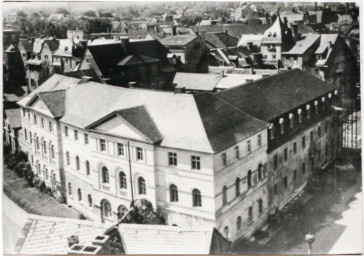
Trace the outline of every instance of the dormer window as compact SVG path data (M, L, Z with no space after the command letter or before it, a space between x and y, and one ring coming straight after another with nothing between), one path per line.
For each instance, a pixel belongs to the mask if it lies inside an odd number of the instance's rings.
M221 155L222 163L225 167L227 164L226 157L226 153L224 153Z
M315 113L318 114L318 101L314 101L315 109Z
M281 134L284 134L284 119L282 118L280 118L279 121L280 126L280 130Z
M332 94L330 92L328 95L329 100L330 99L332 98Z
M270 31L268 34L268 37L271 37L272 35L272 33Z
M324 97L321 98L322 104L322 108L325 109L325 105L326 107L325 102L326 98Z
M273 34L273 37L276 37L277 35L277 33L275 31Z
M298 111L298 117L299 123L302 123L302 109L298 109L297 113Z
M308 103L306 106L307 115L307 119L311 118L310 117L310 106Z
M274 138L274 133L275 129L274 131L274 126L273 123L269 129L270 131L270 139L273 140Z
M321 60L322 59L322 55L318 55L316 56L317 60Z
M293 128L294 126L294 117L292 113L289 114L290 124L290 128Z

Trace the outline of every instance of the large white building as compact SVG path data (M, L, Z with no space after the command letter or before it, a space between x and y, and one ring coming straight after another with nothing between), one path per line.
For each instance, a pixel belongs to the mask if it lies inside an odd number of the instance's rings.
M102 222L115 222L130 205L133 199L147 198L161 215L165 217L167 224L180 226L197 225L213 225L230 240L235 240L240 237L248 237L265 223L268 215L267 163L267 129L269 124L248 115L210 93L196 95L129 88L123 88L62 76L56 74L25 98L17 103L21 106L22 124L19 141L21 150L27 153L34 171L53 190L56 197L65 201L89 217Z

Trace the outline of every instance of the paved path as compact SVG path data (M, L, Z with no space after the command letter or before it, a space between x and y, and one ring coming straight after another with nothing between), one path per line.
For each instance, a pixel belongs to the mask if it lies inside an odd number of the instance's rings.
M23 227L27 220L28 214L22 209L12 201L2 192L2 211L3 245L3 253L14 253L15 246L20 235Z

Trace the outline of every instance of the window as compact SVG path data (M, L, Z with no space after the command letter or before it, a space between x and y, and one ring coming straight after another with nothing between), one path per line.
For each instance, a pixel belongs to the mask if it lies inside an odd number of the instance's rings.
M102 205L102 211L104 215L104 217L111 217L112 215L112 209L110 203L106 200L105 200Z
M273 159L273 164L274 170L276 170L278 166L278 155L275 155Z
M313 131L310 131L310 142L312 143L314 139L314 135Z
M305 134L304 136L303 134L302 141L302 148L303 150L306 146Z
M32 132L29 132L29 136L30 144L32 144Z
M68 191L69 195L72 195L72 187L71 183L68 183Z
M86 57L85 59L87 64L91 64L91 58L90 57Z
M225 226L224 231L224 235L227 239L229 235L229 230L228 226Z
M224 186L222 192L222 204L223 206L227 204L227 186Z
M202 205L201 193L198 189L194 189L192 192L193 200L193 207L201 207Z
M290 122L290 128L292 129L294 126L294 118L293 114L290 114L290 118L289 116Z
M264 165L260 164L258 166L258 179L261 180L263 179L263 166Z
M276 55L272 55L272 59L276 59Z
M263 201L264 200L260 199L258 201L258 207L259 215L263 213Z
M67 165L70 165L70 155L68 151L66 154L66 159Z
M227 165L226 154L227 153L222 153L221 156L222 161L222 165L226 166Z
M240 194L240 180L238 177L235 182L235 186L236 196L237 198Z
M85 144L89 144L89 141L88 134L85 133L84 136L84 142Z
M322 125L318 126L318 136L321 137L321 126Z
M192 169L199 170L200 170L200 157L198 156L191 156L191 159Z
M249 207L248 212L248 221L251 222L253 221L253 207L251 207L253 206Z
M44 120L45 119L41 118L41 127L44 128Z
M88 196L88 206L91 207L93 206L92 201L92 197L89 193Z
M278 186L276 183L274 186L274 195L277 195L278 191Z
M90 175L90 165L89 161L86 161L86 175Z
M119 175L119 188L122 189L127 189L127 183L126 174L124 172L120 172Z
M66 138L68 135L68 127L66 126L64 127L65 133Z
M39 150L40 149L39 138L40 137L36 137L36 149Z
M171 152L168 153L169 165L172 166L177 166L177 153Z
M295 155L297 152L297 142L294 142L293 145L293 154Z
M22 109L23 117L27 116L26 115L26 111L23 107Z
M239 150L239 146L237 146L234 148L235 152L235 157L238 158L239 158L240 153Z
M304 175L306 171L306 167L305 163L302 163L302 172Z
M45 61L48 61L48 55L44 55L45 59Z
M107 168L105 167L103 167L102 170L102 183L107 184L109 183L109 173Z
M78 130L74 130L74 140L78 140Z
M49 177L48 173L48 169L46 167L45 172L45 174L47 181Z
M106 151L106 141L104 139L100 139L100 151Z
M27 129L24 129L24 139L27 140Z
M287 161L288 159L288 150L286 147L284 150L284 161Z
M178 202L178 189L176 185L172 184L169 189L170 189L170 201L173 202Z
M316 101L314 102L315 106L315 113L318 114L318 101Z
M124 145L121 143L117 143L117 152L118 156L123 156L124 154Z
M250 169L248 172L247 179L248 189L252 187L252 172Z
M54 146L52 143L51 148L51 158L54 159L55 159L55 155Z
M270 139L273 140L274 139L274 135L275 129L274 131L274 126L273 124L269 130L270 130Z
M237 221L237 230L241 230L242 226L242 220L241 216L238 216Z
M49 122L49 131L52 132L53 130L52 122L50 120Z
M76 156L76 170L79 170L80 168L80 163L79 156Z
M144 178L140 177L138 179L138 193L140 194L144 194L145 196L146 192L146 184Z
M284 185L284 188L287 188L288 186L288 178L289 177L285 176L283 181Z
M37 117L34 113L33 117L34 115L34 124L37 124Z
M257 137L257 146L260 147L261 147L262 143L261 139L261 135L260 133Z
M298 109L298 119L299 123L302 123L302 109Z
M47 144L45 140L43 142L43 153L46 154L47 154Z
M247 142L247 150L249 154L251 151L251 143L249 139Z
M137 160L143 160L143 149L140 147L136 147Z
M296 168L293 172L293 180L296 180L297 172Z
M82 199L82 194L81 189L78 189L78 200L81 201Z
M280 133L283 134L284 134L284 119L282 118L281 117L279 121L280 125Z
M310 106L308 103L306 106L307 115L307 119L311 118L310 117L310 115L311 109L310 111Z

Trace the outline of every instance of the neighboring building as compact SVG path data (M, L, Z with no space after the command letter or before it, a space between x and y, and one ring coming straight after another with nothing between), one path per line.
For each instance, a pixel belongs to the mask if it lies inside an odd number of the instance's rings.
M11 146L11 150L13 153L19 150L19 143L18 139L19 135L19 130L22 128L21 123L21 119L19 107L14 109L8 109L4 110L4 123L3 127L4 143Z
M338 102L337 90L331 85L299 69L295 69L275 75L228 90L216 93L217 97L258 119L271 123L268 134L268 158L267 163L268 177L269 212L274 213L286 205L296 195L303 189L312 173L326 166L336 158L341 149L342 131L340 116L333 110L332 105Z
M173 79L173 75L178 67L178 63L173 56L169 57L170 51L157 40L152 40L132 41L127 37L120 40L105 40L105 42L98 42L98 40L89 43L88 47L78 69L78 70L89 69L94 69L99 77L101 81L109 84L127 87L129 82L133 82L133 86L138 87L154 89L168 89Z
M3 68L3 83L4 88L18 87L22 86L26 83L25 78L25 71L21 55L18 47L12 44L4 51Z
M60 39L59 41L59 45L57 50L53 54L53 60L52 64L55 73L61 73L73 71L77 70L77 68L81 61L86 49L86 41L81 41L78 39L73 37L74 33L70 32L68 35L74 38Z
M160 40L160 41L170 52L174 53L183 64L181 67L184 72L208 73L208 57L209 49L206 44L201 37L194 35L175 35L173 36L167 37Z
M21 149L28 154L33 170L54 192L56 196L79 210L89 217L108 223L114 223L134 199L147 198L168 223L180 226L203 225L212 225L227 238L233 241L240 237L249 237L267 222L267 170L265 166L267 158L267 123L253 118L209 93L198 95L116 87L57 75L53 75L43 85L19 102L22 108L22 118Z

